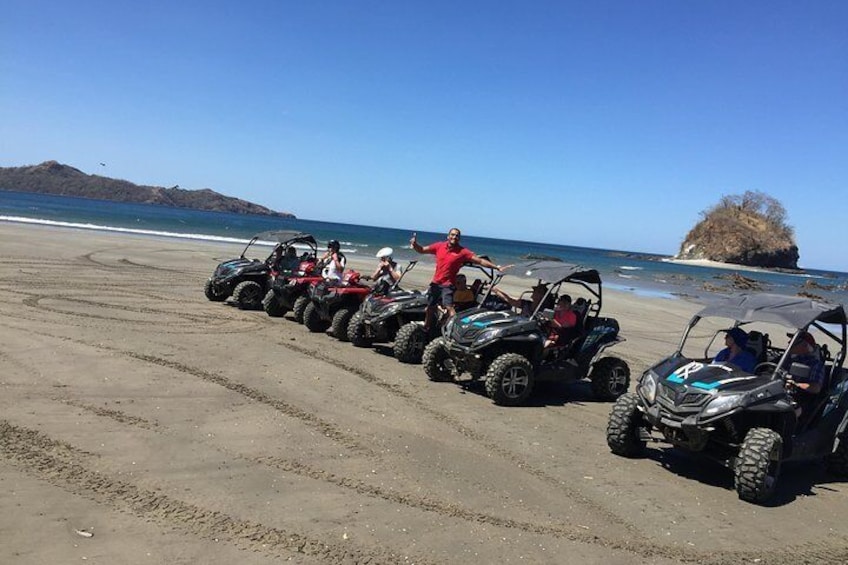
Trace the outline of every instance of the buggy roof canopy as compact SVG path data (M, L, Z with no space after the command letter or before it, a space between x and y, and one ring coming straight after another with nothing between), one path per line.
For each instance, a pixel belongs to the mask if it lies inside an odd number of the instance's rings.
M597 270L591 269L585 269L581 266L552 260L538 260L516 264L510 273L521 277L539 279L546 283L555 283L572 281L593 284L601 284L600 276Z
M259 233L254 236L254 239L266 241L275 241L279 243L294 242L309 243L317 246L317 242L311 234L290 230L272 230Z
M794 328L803 328L816 321L828 324L846 324L846 315L842 306L825 303L802 297L762 293L733 296L705 307L696 315L701 318L712 316L729 318L742 322L771 322Z

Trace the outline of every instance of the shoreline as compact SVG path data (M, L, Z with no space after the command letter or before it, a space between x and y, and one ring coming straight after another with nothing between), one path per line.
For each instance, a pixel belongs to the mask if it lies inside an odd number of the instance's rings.
M662 262L675 264L714 268L728 270L735 270L753 272L769 273L794 274L802 274L801 272L796 273L759 267L748 266L705 259L679 259L671 257L661 259Z

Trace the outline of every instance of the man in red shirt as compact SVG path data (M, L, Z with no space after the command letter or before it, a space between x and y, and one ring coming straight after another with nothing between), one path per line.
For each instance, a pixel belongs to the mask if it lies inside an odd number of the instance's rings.
M434 276L428 290L428 303L425 316L425 329L429 334L436 306L440 303L446 308L451 316L455 314L453 303L453 293L455 289L456 276L463 265L468 262L502 271L501 266L479 257L468 249L460 245L461 231L457 228L453 228L448 232L447 241L434 243L422 247L417 241L417 234L413 233L410 243L415 252L435 255L436 265Z

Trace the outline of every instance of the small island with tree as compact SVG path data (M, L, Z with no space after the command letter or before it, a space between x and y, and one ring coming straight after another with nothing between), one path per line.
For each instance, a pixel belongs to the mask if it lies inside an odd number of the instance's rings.
M687 234L675 259L685 260L708 260L753 267L798 270L799 251L794 236L794 230L787 222L786 210L781 203L771 196L758 191L747 191L741 195L723 196L717 205L701 213L703 218Z

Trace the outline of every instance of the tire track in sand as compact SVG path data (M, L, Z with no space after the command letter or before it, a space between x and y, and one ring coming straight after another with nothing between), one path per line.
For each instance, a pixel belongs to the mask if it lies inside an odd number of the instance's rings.
M376 456L373 450L360 444L357 440L340 430L339 427L318 417L314 414L269 395L259 390L230 379L222 375L156 356L129 351L99 343L91 343L84 340L23 328L20 330L36 335L122 355L129 358L186 374L217 386L261 404L265 405L316 430L329 439L357 454L372 457Z
M377 547L359 548L350 543L344 545L234 517L220 511L208 509L116 479L89 469L72 459L55 455L57 442L37 431L14 425L4 420L0 420L0 454L26 472L66 491L156 523L161 526L212 541L223 539L242 549L281 558L297 554L322 559L329 563L424 563L424 561Z

